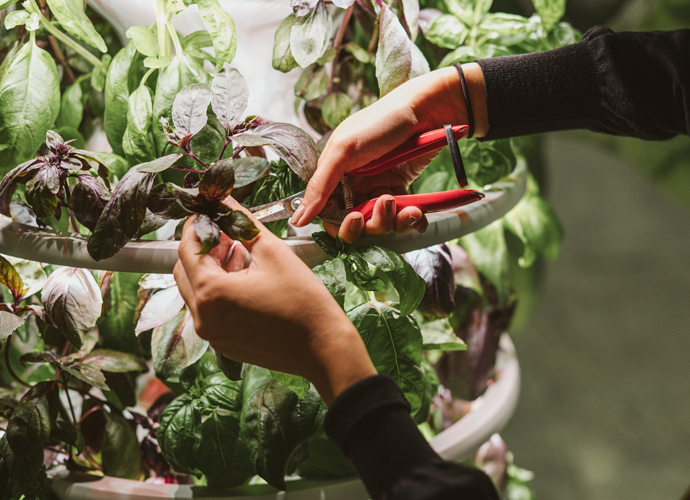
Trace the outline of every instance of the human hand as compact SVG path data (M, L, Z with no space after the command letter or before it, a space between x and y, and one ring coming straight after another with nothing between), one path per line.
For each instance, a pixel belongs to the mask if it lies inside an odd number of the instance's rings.
M361 337L344 312L315 275L284 242L265 229L252 215L245 211L260 229L259 235L251 241L233 246L233 240L221 234L221 243L208 254L200 256L201 243L193 227L193 216L185 224L179 248L179 259L173 273L180 291L193 317L196 332L227 358L305 377L313 383L327 404L345 389L359 380L376 374ZM252 261L246 269L244 264L248 252ZM242 209L234 200L230 203L233 209Z
M308 185L302 205L295 213L290 222L299 227L311 222L321 211L345 173L355 170L384 155L414 136L450 124L467 124L467 113L458 75L456 69L452 67L438 70L408 81L368 107L347 118L335 129L319 159L317 170ZM431 161L436 153L430 153L378 175L365 178L351 177L356 196L355 204L380 196L371 219L365 222L360 214L355 212L347 216L339 228L328 224L323 225L332 236L336 233L346 242L353 242L363 234L385 234L392 231L403 232L413 229L424 231L427 223L420 210L411 206L398 212L391 195L405 194L407 188ZM475 137L483 137L488 131L482 71L477 63L463 64L475 118Z

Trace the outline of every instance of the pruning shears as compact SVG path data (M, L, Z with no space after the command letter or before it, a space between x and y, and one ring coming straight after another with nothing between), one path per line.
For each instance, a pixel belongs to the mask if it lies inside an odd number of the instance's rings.
M349 173L350 176L372 176L388 170L400 164L441 148L447 144L450 148L456 175L461 186L467 186L466 176L456 141L467 135L469 127L465 125L453 126L447 125L443 128L423 133L410 139L387 154ZM393 196L398 209L414 206L418 208L424 213L432 213L462 206L483 199L485 194L471 189L456 189L450 191L422 194L400 195ZM350 212L361 212L365 220L372 218L374 206L378 197L353 207L354 196L347 174L340 183L343 189L343 195L332 194L319 216L322 220L339 226ZM263 223L290 218L301 204L305 194L305 190L288 197L271 203L249 208L256 218Z

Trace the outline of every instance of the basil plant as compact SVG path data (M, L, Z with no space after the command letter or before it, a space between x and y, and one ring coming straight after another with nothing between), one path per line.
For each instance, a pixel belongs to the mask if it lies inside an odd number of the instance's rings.
M320 140L294 125L272 122L269 116L246 116L249 88L242 74L232 64L237 49L234 21L216 0L156 0L157 23L128 29L128 43L122 48L110 28L79 0L0 0L0 173L0 213L20 223L82 234L95 261L115 256L132 239L150 239L170 220L179 225L191 214L199 215L194 225L206 253L219 243L221 231L239 241L253 238L258 230L245 214L226 205L229 194L248 208L283 198L302 190L313 174L328 133L344 119L411 78L457 61L547 49L576 41L578 33L560 21L564 0L534 0L535 14L530 17L492 11L492 0L333 0L291 0L293 11L276 29L271 65L277 71L299 73L294 90L296 106ZM50 486L50 470L57 466L116 477L228 487L261 480L278 489L290 488L285 477L330 478L354 475L353 466L324 434L325 405L312 385L301 377L244 365L215 352L195 334L192 318L171 276L88 271L0 257L0 340L4 360L0 374L0 498L43 497ZM351 247L318 231L312 236L329 258L314 270L361 333L376 368L396 380L410 403L414 420L429 437L458 421L495 378L494 365L500 336L509 326L520 297L513 277L532 266L539 256L556 257L562 237L560 225L531 176L526 195L506 217L462 239L402 256L381 246ZM472 187L501 191L527 169L531 143L507 140L479 142L473 139L460 142ZM488 443L490 453L480 451L471 463L502 472L493 479L505 491L528 491L529 473L513 466L502 443ZM443 152L410 188L419 193L455 189L453 167ZM207 28L181 38L172 26L172 19L194 4ZM103 130L111 150L89 151L85 141ZM270 223L270 231L286 236L287 220Z

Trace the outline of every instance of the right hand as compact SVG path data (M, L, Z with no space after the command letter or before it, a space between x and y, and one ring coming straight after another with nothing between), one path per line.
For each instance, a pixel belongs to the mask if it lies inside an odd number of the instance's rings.
M317 170L308 185L302 205L291 221L296 227L304 226L318 216L345 173L355 170L384 155L414 136L450 124L467 124L467 115L459 78L455 67L436 70L408 81L368 107L350 116L335 129L319 159ZM358 203L381 195L371 219L364 224L360 213L351 213L336 232L346 242L353 242L363 234L384 234L392 231L403 232L415 229L426 230L426 221L419 209L412 207L398 211L390 206L391 195L405 194L408 187L438 153L430 153L378 175L369 177L351 177ZM463 65L470 89L475 115L475 136L481 137L488 130L488 123L484 128L485 114L475 104L474 95L485 101L483 93L483 78L478 63ZM326 229L333 234L336 227L325 225Z

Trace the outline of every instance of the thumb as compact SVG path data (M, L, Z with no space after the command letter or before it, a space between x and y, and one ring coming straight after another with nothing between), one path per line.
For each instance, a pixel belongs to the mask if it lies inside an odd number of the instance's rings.
M324 208L329 198L338 185L343 175L342 169L338 167L339 162L331 161L326 160L320 164L307 186L302 203L294 214L290 221L295 227L301 227L313 221Z

